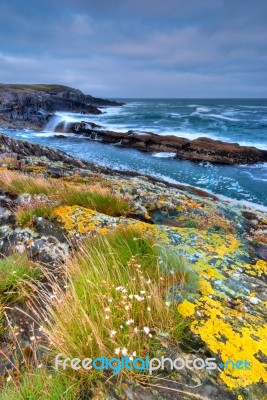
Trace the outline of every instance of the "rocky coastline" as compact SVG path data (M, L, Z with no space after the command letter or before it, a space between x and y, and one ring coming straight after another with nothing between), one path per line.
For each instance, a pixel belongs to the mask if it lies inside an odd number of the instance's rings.
M172 275L170 295L175 308L184 322L186 336L178 343L169 337L169 333L152 331L152 340L166 357L187 357L200 358L215 357L218 363L231 359L245 359L251 363L251 371L241 370L230 371L219 366L213 371L185 369L174 373L167 368L159 374L165 383L159 387L122 378L124 383L105 384L106 377L94 384L93 393L101 398L148 399L171 399L189 400L193 398L224 400L246 400L263 399L266 392L266 367L265 333L267 258L266 234L267 230L267 213L226 201L221 201L206 193L186 186L170 184L144 175L119 172L88 163L47 147L16 140L0 134L0 261L15 254L27 255L30 263L37 263L45 275L51 274L60 278L68 260L85 239L109 235L119 229L138 229L142 238L148 235L184 257L190 267L186 274L194 277L194 286L184 285ZM8 322L2 320L0 367L0 379L20 367L21 357L19 348L26 355L39 348L39 363L45 364L47 355L42 346L48 346L46 336L33 314L34 304L30 299L38 294L36 290L25 298L10 299L0 290L0 299L4 306ZM108 208L104 211L81 203L78 194L89 192L112 196L128 205L125 212ZM77 203L65 203L60 196L77 191ZM34 214L40 206L49 208L49 214ZM47 279L41 278L40 289L47 286ZM25 212L30 212L30 219L21 218ZM41 316L41 309L37 310Z
M236 164L251 164L267 161L267 151L258 149L255 147L242 146L236 143L229 143L204 137L199 138L194 140L190 140L172 135L160 135L153 133L129 131L124 133L105 130L100 126L89 122L79 122L75 123L70 123L66 126L60 122L56 127L54 131L64 133L72 133L81 134L91 140L99 140L103 143L117 145L124 147L133 148L146 152L164 152L173 153L176 158L193 161L204 161L219 164L233 165Z
M267 252L267 211L253 209L241 203L222 200L202 190L189 186L171 183L139 173L113 170L76 158L56 149L12 138L0 132L0 387L3 399L9 399L28 378L38 390L54 392L61 374L55 374L53 355L63 352L62 347L76 356L82 351L88 356L127 354L155 357L181 358L204 363L211 358L216 361L216 369L184 368L176 372L167 365L153 376L120 374L118 380L108 372L93 375L88 381L83 376L66 371L62 392L67 392L70 400L93 398L152 400L264 400L267 388L266 358ZM100 140L104 143L135 148L142 151L172 152L177 158L226 164L266 162L266 152L254 148L202 138L190 141L184 138L129 131L124 133L107 131L95 123L85 121L66 125L59 123L54 131L57 136L71 132L84 135L89 140ZM0 89L0 119L5 124L40 128L60 109L66 111L100 113L99 107L121 105L107 100L96 99L68 87L30 87ZM227 368L228 360L240 361L244 368ZM116 264L114 248L121 257ZM132 341L134 346L131 351L125 347ZM129 268L128 282L123 274Z
M83 94L80 90L74 89L66 86L58 85L32 85L0 84L0 122L9 126L24 127L30 127L34 129L42 129L52 117L56 111L66 111L78 113L95 114L102 114L98 107L109 106L118 106L123 104L113 101L96 98L92 96Z
M173 153L174 157L185 160L229 165L240 164L253 164L267 161L267 151L252 147L242 146L236 143L229 143L204 137L192 140L172 135L159 135L149 132L128 131L123 133L106 130L101 126L89 121L78 122L65 124L61 122L55 127L56 137L64 139L64 133L82 134L89 140L98 140L103 143L116 145L135 149L146 152L164 152ZM122 106L124 103L96 98L84 94L79 90L59 85L0 85L0 123L6 126L20 128L44 129L48 122L52 120L56 111L61 111L85 114L102 114L101 108L108 106Z

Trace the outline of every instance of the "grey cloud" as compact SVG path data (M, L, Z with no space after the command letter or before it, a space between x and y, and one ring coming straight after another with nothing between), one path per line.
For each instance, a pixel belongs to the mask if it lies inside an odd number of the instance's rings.
M21 2L17 0L4 1L0 5L0 73L2 82L57 82L74 86L95 95L118 97L249 97L267 97L267 85L266 72L267 66L266 21L267 3L263 1L237 0L233 2L229 0L204 0L197 2L193 0L148 0L144 1L106 0L91 1L75 0L47 0Z

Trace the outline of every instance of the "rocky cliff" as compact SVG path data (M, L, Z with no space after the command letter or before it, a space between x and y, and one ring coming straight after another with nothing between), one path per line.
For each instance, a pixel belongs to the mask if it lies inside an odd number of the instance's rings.
M113 101L95 98L91 96L83 94L80 90L74 89L66 86L56 85L6 85L2 84L0 87L0 121L13 125L22 126L26 126L36 128L43 128L55 111L61 111L92 114L99 114L102 112L96 107L101 106L116 106L121 104Z

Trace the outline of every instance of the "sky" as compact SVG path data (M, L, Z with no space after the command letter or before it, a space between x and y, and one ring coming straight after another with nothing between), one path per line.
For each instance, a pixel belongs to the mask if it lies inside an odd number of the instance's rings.
M232 97L236 98L249 97L267 97L267 0L261 0L44 0L0 0L0 83L58 83L74 87L94 96L114 98L183 98Z

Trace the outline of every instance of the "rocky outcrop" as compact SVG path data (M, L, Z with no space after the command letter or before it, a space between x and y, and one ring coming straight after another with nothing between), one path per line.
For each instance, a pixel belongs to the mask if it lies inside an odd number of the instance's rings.
M35 127L33 128L42 128L50 119L54 112L59 111L65 111L90 114L101 114L101 111L96 107L101 106L117 106L122 104L116 102L92 97L83 93L79 90L64 86L58 85L0 85L0 121L14 125Z
M130 131L124 133L104 130L92 123L83 122L77 123L70 123L64 131L82 134L93 140L100 140L104 143L115 144L120 146L133 148L147 152L170 152L175 154L177 158L195 161L205 161L220 164L249 164L267 161L267 151L258 149L254 147L241 146L236 143L228 143L203 137L194 140L190 140L172 135L158 135L154 133L150 133ZM63 127L59 124L56 128L57 132L62 132Z

